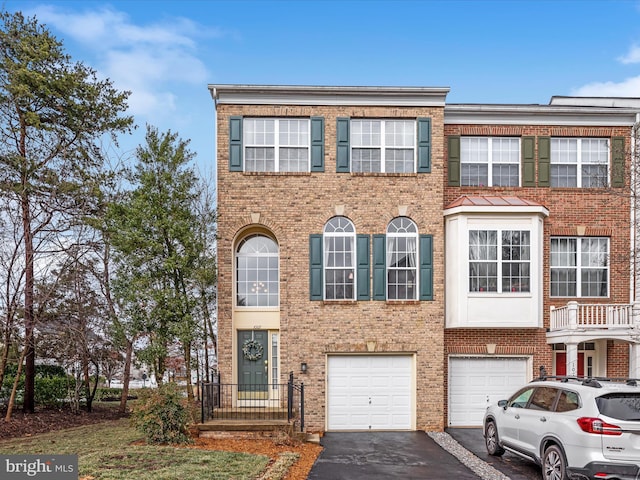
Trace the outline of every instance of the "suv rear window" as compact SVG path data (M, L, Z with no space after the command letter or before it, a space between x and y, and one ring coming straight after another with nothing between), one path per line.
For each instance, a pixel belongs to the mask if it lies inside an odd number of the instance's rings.
M620 420L629 421L640 421L640 393L614 393L605 395L596 398L597 407L601 414Z

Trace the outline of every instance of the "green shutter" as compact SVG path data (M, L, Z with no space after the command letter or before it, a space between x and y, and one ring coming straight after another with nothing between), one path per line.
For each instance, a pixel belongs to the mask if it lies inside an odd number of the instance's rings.
M420 300L433 300L433 239L432 235L420 235L419 239L420 243L419 253L420 255Z
M229 123L229 171L243 171L243 158L242 135L242 116L231 116Z
M521 149L522 147L521 156L522 180L522 186L527 187L535 187L535 137L528 136L526 137L522 137L521 142Z
M373 237L373 300L386 300L386 235L382 234L375 234Z
M336 172L341 173L346 173L350 172L350 136L349 132L350 122L350 118L337 118L336 143L337 143Z
M319 234L312 234L309 238L309 254L310 276L310 300L323 300L323 235Z
M460 136L450 136L448 139L448 182L449 186L460 186Z
M324 117L311 117L310 122L311 120L311 166L310 170L313 172L324 172Z
M623 187L625 183L625 137L614 137L612 140L612 170L611 175L612 183L612 187Z
M546 187L550 186L550 137L538 137L538 186Z
M370 269L369 265L370 249L370 242L369 235L363 234L359 234L357 237L357 300L370 300Z
M418 149L418 158L417 173L431 173L431 118L418 118L417 122L418 124L418 137L417 141Z

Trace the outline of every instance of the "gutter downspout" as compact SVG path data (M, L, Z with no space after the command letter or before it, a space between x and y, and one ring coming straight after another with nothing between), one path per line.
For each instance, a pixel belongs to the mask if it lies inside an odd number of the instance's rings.
M635 303L640 297L640 282L638 278L639 273L638 262L639 254L636 250L638 247L640 234L639 229L638 207L639 197L638 173L637 169L640 168L640 159L636 158L638 154L638 146L640 131L640 113L636 113L636 120L632 129L631 150L631 163L630 182L632 199L631 204L631 241L632 263L631 269L632 271L630 289L631 303Z

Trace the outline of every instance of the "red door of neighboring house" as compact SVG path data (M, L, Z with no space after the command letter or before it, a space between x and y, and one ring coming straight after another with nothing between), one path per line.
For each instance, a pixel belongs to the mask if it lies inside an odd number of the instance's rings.
M566 352L556 352L556 376L566 376ZM578 361L577 376L584 376L584 352L578 352Z

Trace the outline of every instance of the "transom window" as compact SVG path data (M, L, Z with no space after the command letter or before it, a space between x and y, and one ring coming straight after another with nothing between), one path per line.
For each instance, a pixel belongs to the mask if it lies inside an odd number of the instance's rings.
M387 300L415 300L417 296L417 258L418 232L415 223L406 217L400 217L391 221L388 226L386 239L387 287Z
M551 187L606 187L609 183L609 140L601 138L552 138L550 143Z
M558 297L607 297L609 281L609 239L602 237L559 237L551 239L550 271L551 275L551 296Z
M325 300L355 300L355 247L356 241L355 228L351 221L343 217L334 217L327 222L324 229L324 258L325 280Z
M310 124L309 119L301 119L289 118L285 119L263 118L245 118L243 124L243 136L245 171L266 172L304 172L309 171L310 131Z
M517 230L470 230L469 235L469 292L530 292L530 232Z
M239 243L236 253L236 306L257 307L275 307L279 305L279 251L277 243L267 236L257 234L246 237Z
M409 173L415 173L416 122L411 120L381 120L364 119L351 121L351 159L353 172Z
M461 186L519 186L520 153L520 139L507 137L461 137L460 142Z

